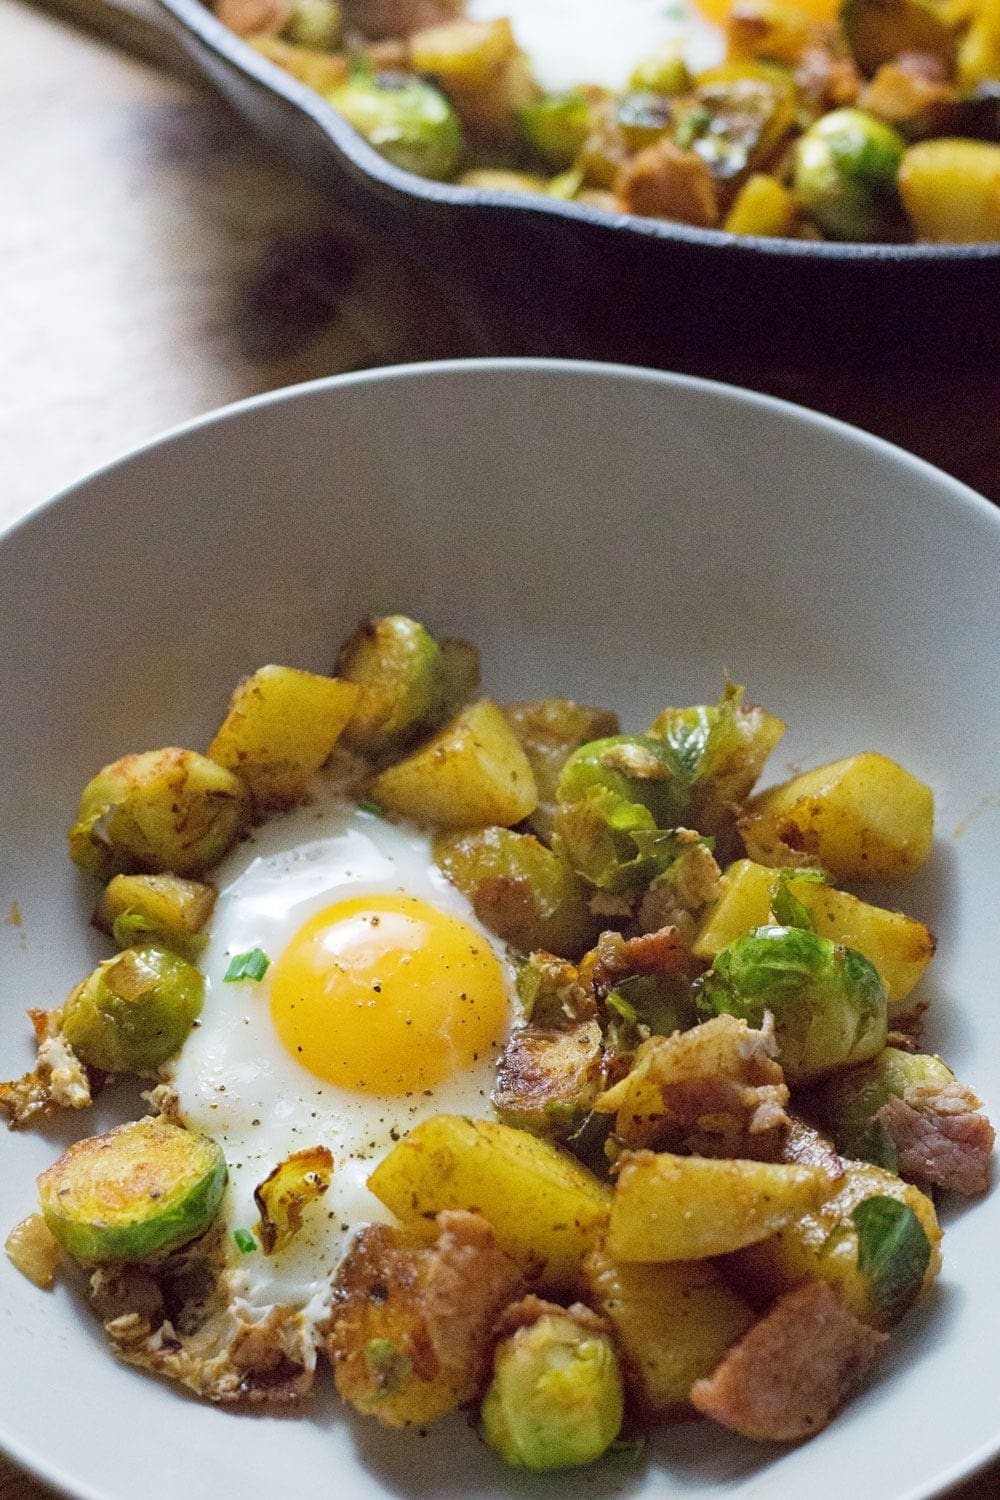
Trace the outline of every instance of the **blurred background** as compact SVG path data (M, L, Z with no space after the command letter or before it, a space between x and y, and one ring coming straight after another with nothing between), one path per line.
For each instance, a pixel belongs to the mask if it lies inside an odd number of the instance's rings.
M0 237L0 329L0 430L7 462L0 521L10 519L116 454L179 421L259 391L336 372L401 361L498 354L540 354L623 360L696 373L755 387L830 412L908 447L1000 501L1000 375L996 367L897 363L892 355L840 370L835 359L784 358L763 344L751 354L720 353L695 336L673 346L637 321L565 298L557 311L448 278L426 256L401 252L384 232L363 223L272 153L205 85L149 11L96 0L0 1L0 110L3 132L4 225Z

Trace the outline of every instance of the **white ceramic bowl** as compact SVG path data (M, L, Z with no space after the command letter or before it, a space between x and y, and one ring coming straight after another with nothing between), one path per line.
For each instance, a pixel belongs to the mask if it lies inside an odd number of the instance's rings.
M663 703L712 699L726 669L792 725L773 774L873 746L897 758L936 788L938 840L929 866L897 899L936 928L941 946L925 996L934 1004L931 1037L1000 1117L1000 1014L995 995L998 883L1000 514L954 481L883 443L813 414L726 387L628 369L542 362L489 362L421 367L336 379L258 399L190 425L83 482L0 542L3 660L0 688L1 915L16 901L24 925L1 924L0 1077L23 1071L31 1058L24 1007L56 1003L104 950L86 922L92 895L65 856L64 834L82 784L98 766L129 749L207 741L237 677L267 660L328 669L337 639L364 613L400 608L481 644L488 687L500 697L559 693L616 705L628 725L643 726ZM822 1436L795 1451L757 1449L697 1422L666 1430L647 1461L532 1483L502 1470L459 1419L425 1438L396 1437L346 1417L326 1394L300 1419L239 1415L204 1406L114 1362L68 1290L38 1293L0 1256L0 1444L51 1481L92 1500L243 1500L252 1495L319 1497L663 1494L690 1500L916 1500L936 1492L1000 1448L1000 1301L995 1292L1000 1199L996 1194L948 1219L944 1276L936 1295L906 1321L872 1385ZM32 1209L34 1177L68 1135L65 1127L0 1137L0 1229Z

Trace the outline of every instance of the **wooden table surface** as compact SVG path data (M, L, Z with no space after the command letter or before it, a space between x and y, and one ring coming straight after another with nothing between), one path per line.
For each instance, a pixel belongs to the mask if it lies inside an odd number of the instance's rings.
M448 295L318 195L262 147L239 122L141 34L121 33L130 50L152 52L156 66L36 8L0 0L0 129L4 207L0 240L0 438L4 459L0 528L93 467L176 422L247 394L337 371L404 360L499 353L547 353L656 362L656 352L626 330L614 347L591 347L570 328L514 329L497 309ZM781 394L834 413L905 444L1000 501L1000 382L923 373L906 387L885 371L840 382L804 369L762 370L704 361L693 350L688 368ZM0 1459L0 1500L40 1500L48 1492ZM999 1467L955 1493L963 1500L998 1500Z

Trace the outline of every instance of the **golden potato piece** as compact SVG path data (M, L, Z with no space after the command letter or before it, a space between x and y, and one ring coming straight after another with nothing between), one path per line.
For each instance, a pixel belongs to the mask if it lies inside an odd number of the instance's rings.
M933 242L980 243L1000 240L1000 144L949 137L919 142L905 153L899 169L899 191L917 238ZM1000 20L996 26L1000 39Z
M443 827L511 826L528 816L537 804L537 791L531 767L505 715L491 700L483 698L468 706L420 748L376 777L371 795L386 808L401 815Z
M610 1190L580 1164L548 1142L520 1130L491 1121L441 1115L425 1120L398 1143L369 1176L368 1188L407 1225L432 1231L434 1216L442 1210L459 1209L478 1212L492 1225L499 1246L524 1269L540 1269L540 1286L553 1290L574 1288L583 1258L594 1247L607 1222Z
M827 1193L819 1205L763 1242L743 1249L726 1261L726 1272L748 1296L763 1303L809 1280L825 1280L833 1286L845 1306L859 1318L879 1328L886 1326L886 1319L873 1296L870 1279L858 1263L858 1233L850 1215L860 1202L875 1196L887 1196L909 1204L930 1240L931 1258L923 1283L927 1288L941 1269L940 1243L942 1236L932 1201L926 1194L884 1169L864 1162L844 1161L844 1175L834 1183L827 1178Z
M631 1404L646 1420L655 1420L683 1413L695 1381L710 1375L730 1346L745 1333L757 1317L748 1304L726 1284L714 1266L706 1262L681 1262L657 1265L616 1262L603 1250L596 1250L583 1263L588 1302L612 1323L622 1355L623 1370Z
M440 1418L474 1397L486 1374L493 1343L493 1326L500 1311L522 1290L519 1271L497 1245L489 1225L478 1215L448 1212L435 1227L436 1243L423 1246L404 1230L382 1224L364 1226L352 1244L334 1279L331 1324L326 1347L340 1396L352 1406L391 1427L422 1425Z
M926 925L902 913L869 904L852 895L813 880L790 881L789 892L809 911L818 934L861 953L875 965L887 986L890 1016L898 1013L935 952L935 940ZM770 892L781 871L742 859L729 866L722 878L722 895L704 918L691 950L699 958L710 963L727 944L770 921Z
M929 855L933 838L933 796L930 788L885 756L872 752L866 752L805 773L781 785L759 793L749 801L739 827L750 858L760 863L785 866L813 864L828 870L835 879L858 880L905 877L920 867Z
M609 1254L621 1261L689 1261L720 1255L766 1238L820 1204L829 1192L830 1178L818 1167L643 1152L623 1156L611 1207L607 1244Z
M770 910L770 889L780 873L773 868L743 858L729 865L721 877L721 891L718 899L703 916L692 946L692 951L697 958L709 963L730 943L768 922Z
M288 667L267 664L242 681L235 689L225 718L207 751L210 759L238 774L248 787L259 810L272 810L297 803L306 794L310 777L326 762L355 708L360 691L356 684Z

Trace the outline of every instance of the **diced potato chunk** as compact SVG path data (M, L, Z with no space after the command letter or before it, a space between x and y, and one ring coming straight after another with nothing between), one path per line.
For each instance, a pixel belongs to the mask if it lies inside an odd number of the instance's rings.
M687 1261L723 1254L767 1237L821 1203L829 1191L829 1178L821 1169L795 1165L636 1152L623 1158L611 1207L607 1244L610 1255L624 1261Z
M123 917L134 917L133 927L142 934L145 942L154 936L167 943L184 944L201 931L213 911L217 893L212 885L185 879L171 874L153 875L115 875L106 887L94 911L93 924L110 935L114 935L116 922Z
M770 890L779 874L774 868L743 859L733 863L723 872L720 897L704 915L691 949L697 958L710 962L730 943L768 922L770 907Z
M927 926L902 913L874 906L846 893L813 881L792 881L790 891L811 912L818 934L864 954L879 971L887 987L890 1018L906 1009L902 1004L915 986L935 951L935 941Z
M835 879L856 880L905 877L920 867L930 852L933 836L933 796L930 788L882 754L865 752L805 773L751 798L739 826L749 856L760 863L777 865L814 864L827 869Z
M865 1199L883 1195L905 1202L913 1209L931 1243L931 1257L923 1285L928 1287L941 1268L940 1242L942 1237L932 1201L926 1194L880 1167L861 1162L844 1161L844 1177L832 1183L827 1177L827 1194L820 1206L779 1230L772 1238L739 1251L727 1265L727 1273L756 1300L768 1301L812 1278L828 1280L848 1309L863 1320L881 1328L886 1320L873 1298L869 1278L858 1265L858 1235L850 1213Z
M918 143L906 152L899 169L899 188L903 204L912 222L916 238L928 241L967 243L992 242L1000 239L1000 146L991 142L951 138L939 138Z
M573 1289L584 1257L595 1246L606 1225L610 1191L579 1163L545 1141L497 1122L442 1115L425 1120L398 1143L369 1176L368 1186L378 1199L408 1225L434 1233L433 1217L442 1210L461 1209L481 1213L494 1229L499 1246L524 1268L541 1267L541 1286L546 1289Z
M687 1405L693 1382L711 1374L726 1351L756 1321L754 1311L724 1281L714 1266L705 1262L681 1262L657 1265L616 1262L600 1249L587 1258L583 1268L589 1304L610 1320L623 1356L623 1370L632 1403L645 1418L654 1420L676 1414Z
M803 879L790 881L789 892L809 911L819 935L862 953L878 969L887 987L890 1015L901 1013L903 1003L914 987L935 952L935 940L926 925L902 913L878 907L819 882ZM737 861L724 872L720 899L705 916L692 948L699 959L711 962L726 945L770 920L770 892L781 871L747 860Z
M371 795L385 807L401 815L443 827L511 826L528 816L537 804L537 792L531 767L504 714L491 700L483 698L468 706L420 748L376 777Z
M267 664L237 686L223 722L208 750L209 758L238 774L249 788L259 809L272 809L293 804L306 795L309 779L327 760L353 712L360 691L356 684L288 667Z

